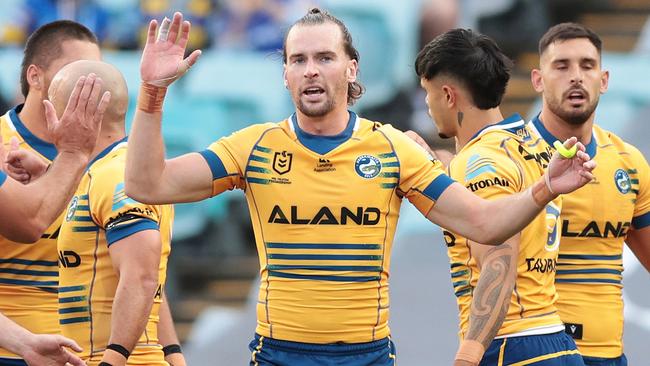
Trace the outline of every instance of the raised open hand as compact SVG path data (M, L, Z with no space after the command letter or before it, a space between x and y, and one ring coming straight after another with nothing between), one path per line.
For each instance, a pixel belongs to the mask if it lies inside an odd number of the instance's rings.
M183 17L180 12L176 12L171 21L167 18L165 18L159 28L157 20L152 20L149 25L147 39L142 55L140 69L142 81L157 87L166 87L185 74L189 69L197 60L201 53L201 50L196 50L190 54L187 58L184 58L190 30L191 26L189 21L183 21Z
M546 172L547 183L552 192L558 194L569 193L581 187L590 182L593 178L592 170L596 168L596 162L590 159L589 155L585 152L585 148L583 144L577 141L577 138L573 137L564 142L565 148L570 148L577 144L578 149L577 153L571 158L562 157L558 152L554 153Z
M87 76L80 77L73 90L60 120L57 117L55 109L50 100L44 100L45 114L50 135L59 153L80 153L88 157L94 149L101 126L102 119L110 101L110 92L104 92L100 100L100 95L102 88L102 80L92 73Z

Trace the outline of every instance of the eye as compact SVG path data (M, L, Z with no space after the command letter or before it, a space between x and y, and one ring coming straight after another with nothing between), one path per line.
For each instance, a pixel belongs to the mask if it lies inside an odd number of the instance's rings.
M304 63L304 58L300 57L297 57L293 59L292 63L296 64L300 64Z

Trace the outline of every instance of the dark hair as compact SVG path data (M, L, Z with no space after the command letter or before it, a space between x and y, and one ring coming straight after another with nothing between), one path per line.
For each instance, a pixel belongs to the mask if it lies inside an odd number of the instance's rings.
M27 40L24 50L24 54L21 66L21 74L20 79L21 87L21 91L24 97L27 97L29 86L26 73L29 66L33 64L43 68L47 68L51 61L59 57L62 53L61 42L68 40L78 40L87 41L98 44L97 38L88 28L81 24L70 20L58 20L44 25L40 27L31 34Z
M602 49L602 41L598 35L590 29L580 24L568 22L558 24L550 28L542 37L539 42L539 55L541 56L548 47L553 43L557 41L562 41L580 38L586 38L595 46L600 56Z
M318 8L312 8L305 15L290 26L286 32L284 38L282 51L283 63L287 63L286 45L288 34L296 25L319 25L328 22L336 24L339 28L343 36L343 43L344 49L348 57L359 62L359 53L353 45L352 38L347 28L342 21L329 13ZM348 83L348 105L352 105L361 97L365 90L363 86L360 82L356 81Z
M467 88L475 105L483 110L497 107L500 104L508 83L513 62L505 55L491 38L468 29L453 29L437 37L427 44L418 54L415 63L415 71L419 77L429 80L438 75L447 75L460 82Z

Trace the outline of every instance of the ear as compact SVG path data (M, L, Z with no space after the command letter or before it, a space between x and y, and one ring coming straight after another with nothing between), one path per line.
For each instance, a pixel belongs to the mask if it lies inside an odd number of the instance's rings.
M442 88L443 94L448 108L452 109L456 106L457 100L457 95L455 90L449 85L446 84L442 86Z
M533 69L531 72L531 82L533 87L535 91L539 93L543 92L544 87L543 86L543 81L541 73L542 72L538 69Z
M608 87L609 73L609 71L603 71L601 76L601 80L600 93L603 94L607 91Z
M32 64L27 67L26 73L26 79L29 85L30 89L41 90L44 86L43 74L41 70L38 66Z
M348 62L348 66L346 70L346 76L349 83L355 82L357 79L358 68L358 64L357 60L351 60Z

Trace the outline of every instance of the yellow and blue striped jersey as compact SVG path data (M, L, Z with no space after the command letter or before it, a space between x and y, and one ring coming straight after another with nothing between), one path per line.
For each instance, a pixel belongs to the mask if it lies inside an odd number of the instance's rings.
M56 243L62 218L60 216L45 232L40 240L32 244L16 243L0 236L0 312L22 326L35 333L43 333L56 334L60 333L57 314L58 262ZM45 160L52 161L56 156L57 152L55 146L40 139L29 131L17 115L23 107L20 105L10 110L0 118L0 128L3 144L7 147L12 137L17 137L21 148L32 151ZM0 358L16 358L18 357L0 347Z
M159 305L162 301L162 289L165 283L167 259L170 252L171 228L173 217L173 206L144 205L126 196L124 189L124 174L127 148L126 138L109 146L90 163L68 208L62 225L58 245L61 265L58 304L59 321L63 335L75 340L84 350L80 355L89 365L95 365L100 361L110 336L112 305L119 279L113 268L108 246L142 230L160 230L162 247L159 271L159 285L146 328L129 358L129 365L166 365L161 347L158 343L157 330Z
M483 128L459 151L450 164L449 168L450 176L476 194L490 200L522 192L542 176L551 156L541 140L532 138L530 132L519 115L516 114L498 123ZM506 316L496 337L554 333L563 330L562 323L554 305L557 297L554 285L555 273L559 242L559 232L558 218L560 213L561 199L552 202L521 232L517 265L517 278ZM459 309L460 327L459 338L463 339L468 330L471 302L480 274L480 267L473 255L467 239L458 234L444 230L444 234L451 266L451 278Z
M351 112L347 128L337 136L313 136L301 130L294 116L281 122L254 125L219 140L202 153L213 172L213 195L235 187L245 190L254 229L261 270L261 278L257 308L257 333L265 337L307 343L356 343L377 340L388 336L390 254L401 202L404 196L424 214L429 212L442 192L453 182L444 172L440 163L432 160L424 150L406 136L392 127L360 118Z
M591 141L586 147L586 151L598 164L593 172L595 180L575 192L563 196L561 242L556 281L556 286L559 295L558 308L562 319L566 324L566 330L575 340L582 354L594 357L612 358L620 356L623 351L622 337L623 329L622 273L623 269L622 255L625 236L631 226L638 229L650 225L650 169L646 160L638 150L612 133L594 124ZM537 134L543 138L548 149L552 149L552 143L556 140L537 117L531 123Z

